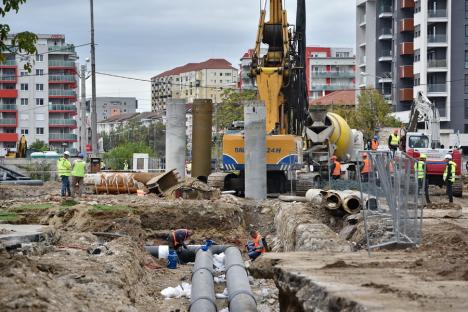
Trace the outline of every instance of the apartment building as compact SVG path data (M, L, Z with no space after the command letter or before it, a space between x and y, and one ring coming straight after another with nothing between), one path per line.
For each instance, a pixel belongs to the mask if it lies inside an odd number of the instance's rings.
M188 103L192 103L194 99L212 99L215 103L220 101L223 89L228 88L237 88L238 78L238 70L231 65L226 59L210 59L200 63L189 63L185 65L171 69L151 78L152 84L152 111L164 111L166 103L168 99L186 99Z
M96 104L97 122L102 121L107 119L111 117L126 113L135 113L138 108L138 100L134 97L96 97ZM90 107L91 99L87 97L86 104L87 114L90 114Z
M25 57L11 53L5 53L6 60L0 64L0 148L14 148L19 137L24 134L29 143L39 140L46 142L54 149L60 151L72 147L77 140L77 136L73 131L78 125L74 117L77 113L76 105L77 97L77 85L76 64L77 56L74 46L66 43L64 35L57 34L39 35L36 46L38 54ZM32 73L25 71L24 66L28 61L32 66Z
M310 46L306 48L306 72L309 97L310 100L319 98L329 94L335 91L346 90L351 91L355 89L355 73L356 59L352 48L340 48L328 47Z
M356 79L360 87L375 88L381 91L396 112L409 111L418 92L422 91L438 108L441 118L441 140L444 145L453 145L455 133L460 132L463 147L468 145L468 1L458 0L357 0L357 50L358 68Z

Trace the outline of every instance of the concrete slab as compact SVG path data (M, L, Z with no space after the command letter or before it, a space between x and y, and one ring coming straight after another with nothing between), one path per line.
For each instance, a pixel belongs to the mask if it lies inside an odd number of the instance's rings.
M425 275L422 269L415 268L409 264L419 260L420 255L402 252L382 253L373 253L371 257L365 252L334 254L330 253L296 252L294 253L268 253L257 259L249 269L255 277L273 278L279 289L280 311L430 311L468 311L468 303L466 299L468 292L468 281L440 280L435 280Z
M0 242L7 247L23 243L39 241L43 234L43 232L46 227L42 225L29 224L25 225L5 224L0 224L0 238Z

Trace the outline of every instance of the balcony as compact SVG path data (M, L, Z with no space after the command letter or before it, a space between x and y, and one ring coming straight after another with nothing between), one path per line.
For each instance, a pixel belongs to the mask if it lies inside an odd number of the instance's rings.
M0 83L16 83L17 79L16 75L3 75L5 76L0 76Z
M16 104L0 104L0 111L16 111L17 109L17 108Z
M59 84L72 83L76 83L76 79L75 76L71 75L49 75L49 83L52 84Z
M49 118L49 127L52 128L57 127L76 128L77 126L77 124L76 120L72 119L53 119Z
M414 31L414 19L412 18L405 18L400 21L400 32L410 32Z
M413 101L413 89L411 88L404 88L400 89L400 101L406 102L407 101Z
M441 43L446 44L447 42L447 35L445 34L439 34L441 35L435 34L428 34L427 40L428 38L428 43L437 43L435 44Z
M6 60L2 62L0 62L0 68L16 68L17 66L16 60Z
M17 98L18 94L18 91L15 89L0 89L0 98Z
M384 94L383 97L385 101L390 102L392 101L392 94Z
M16 127L17 125L17 119L15 118L0 118L0 127Z
M401 9L414 9L415 7L415 1L413 0L401 0Z
M379 18L386 18L390 17L390 19L393 15L393 10L391 5L382 5L379 10Z
M435 9L429 9L428 12L428 17L431 18L446 18L448 17L447 12L447 10L443 9L439 9L433 10Z
M77 141L77 135L72 133L49 133L49 142L73 142Z
M312 71L312 77L317 78L354 78L355 76L355 72L351 71Z
M378 82L381 83L391 83L392 81L392 73L390 72L382 72L380 76L377 78L379 79Z
M331 84L329 85L323 84L319 85L312 85L311 90L312 91L329 91L348 90L354 90L355 86L352 84Z
M0 142L17 142L18 140L18 134L16 133L0 133Z
M77 109L75 105L67 104L53 104L49 105L49 112L55 113L59 113L66 112L76 113Z
M62 89L49 89L49 97L52 98L76 98L76 93L74 90Z
M360 21L359 23L360 27L362 27L366 26L366 15L364 15Z
M431 59L427 61L428 64L428 68L436 69L437 68L447 68L447 60L445 59Z
M59 53L75 53L75 47L72 45L68 45L64 46L49 46L48 49L49 52L54 53L58 52Z
M379 40L391 40L393 36L392 33L392 29L390 28L383 28L381 31L379 38Z
M413 42L402 42L404 43L400 43L400 55L413 55L414 53L414 46Z
M386 51L383 51L381 56L379 58L379 62L391 62L393 59L392 55L392 51L390 50Z
M404 66L400 66L400 78L404 79L409 78L414 78L413 67L412 65L408 65Z
M51 60L49 60L48 64L49 68L70 68L74 69L75 67L75 62L73 61L52 60Z
M445 83L441 83L443 84L429 84L427 85L427 89L428 93L443 93L447 92L447 84Z

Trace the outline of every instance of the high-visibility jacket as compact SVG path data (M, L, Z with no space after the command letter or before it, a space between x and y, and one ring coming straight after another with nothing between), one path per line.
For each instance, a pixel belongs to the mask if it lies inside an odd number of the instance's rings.
M449 161L446 166L445 169L443 176L443 180L446 181L455 182L456 164L455 162L451 161Z
M266 249L263 244L261 235L259 234L257 234L257 236L253 241L255 249L255 251L263 253L266 252Z
M363 160L363 166L361 170L361 174L365 174L369 173L370 169L369 159L367 158Z
M86 169L85 170L86 165L85 161L84 161L80 159L74 162L73 168L71 174L72 176L79 177L84 177Z
M340 162L335 160L334 163L334 169L332 173L332 176L340 176L341 174L341 166Z
M188 237L188 230L186 229L178 229L173 231L172 232L172 238L174 247L175 249L178 245L182 245L184 242Z
M62 157L57 162L57 167L58 175L61 176L70 176L71 174L71 164L69 160Z
M129 168L129 166L127 162L124 162L124 170L128 170Z
M392 146L398 146L400 141L400 137L398 135L392 134L390 136L390 143L388 143Z
M421 161L417 161L414 165L414 168L415 174L418 179L423 179L425 175L425 162L420 160Z
M378 149L379 144L378 140L376 140L372 139L371 144L371 150L375 150L374 151Z

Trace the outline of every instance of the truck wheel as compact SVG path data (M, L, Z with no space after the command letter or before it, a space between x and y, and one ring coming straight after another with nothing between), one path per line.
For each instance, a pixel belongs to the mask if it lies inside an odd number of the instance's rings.
M462 198L461 197L463 196L463 183L461 179L462 178L458 178L454 183L452 187L453 195L453 196Z

